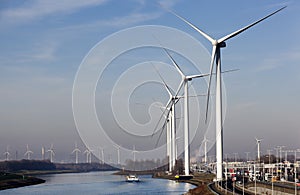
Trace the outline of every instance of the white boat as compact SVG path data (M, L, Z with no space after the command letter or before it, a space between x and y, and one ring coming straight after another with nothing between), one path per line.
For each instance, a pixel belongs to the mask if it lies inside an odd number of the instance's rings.
M139 182L139 178L135 175L129 175L127 176L126 177L126 181L129 182Z

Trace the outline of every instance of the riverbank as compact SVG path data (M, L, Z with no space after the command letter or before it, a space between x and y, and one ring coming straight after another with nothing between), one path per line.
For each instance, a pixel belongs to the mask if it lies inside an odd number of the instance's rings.
M1 172L0 175L0 190L4 190L6 189L22 187L32 185L40 184L45 182L45 180L30 176L28 176L20 174L15 174L11 173Z
M193 174L193 178L188 180L180 180L176 179L174 175L168 175L164 173L160 172L161 173L154 174L153 177L156 178L166 179L173 180L180 182L189 183L196 186L195 188L191 189L187 192L186 191L185 195L214 195L214 193L212 193L208 187L208 184L212 182L213 178L216 177L212 174L206 173L195 173Z
M0 190L19 187L44 183L45 181L41 179L32 176L50 174L74 173L78 173L96 171L116 171L120 169L118 169L106 164L94 163L77 163L79 164L71 163L53 163L48 160L27 160L23 159L18 161L14 160L10 161L6 161L0 162Z

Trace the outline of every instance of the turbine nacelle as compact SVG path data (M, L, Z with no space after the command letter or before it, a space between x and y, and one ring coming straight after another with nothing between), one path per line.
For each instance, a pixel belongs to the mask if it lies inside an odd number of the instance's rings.
M218 47L222 48L226 47L226 42L220 42L222 43L218 43Z

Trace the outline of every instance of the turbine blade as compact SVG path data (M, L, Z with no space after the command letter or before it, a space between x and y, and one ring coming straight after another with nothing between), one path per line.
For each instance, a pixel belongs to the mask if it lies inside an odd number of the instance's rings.
M205 123L207 123L208 113L209 101L210 97L210 93L211 81L213 69L215 57L216 56L216 52L217 46L214 45L212 51L211 61L210 68L210 73L208 87L207 95L207 99L206 112Z
M226 73L238 71L241 69L231 69L229 70L223 71L220 73L224 74L222 73Z
M169 10L169 12L170 12L177 17L186 23L198 32L212 43L213 43L216 41L212 38L207 34L201 30L193 24L178 14L173 11Z
M169 86L167 85L162 76L156 67L153 63L151 63L154 68L156 72L159 76L163 83L165 88L170 96L173 96Z
M277 13L286 8L288 6L285 6L272 13L254 22L249 25L242 28L224 37L218 40L218 44L219 43L223 42L239 34L248 29L264 20Z
M196 78L205 77L211 75L209 73L205 74L191 75L186 77L187 79L191 79Z
M174 97L178 97L178 95L185 81L184 80L183 78L180 84L181 85L179 85Z
M185 76L179 66L174 59L170 54L165 48L163 48L169 58L172 62L175 67L182 77L186 77Z
M172 99L171 97L167 104L165 109L162 113L154 129L153 128L152 136L151 134L152 138L154 134L157 129L159 124L160 124L161 121L164 116L168 117L169 113L170 113L170 109L167 109L173 105L173 103ZM169 112L166 112L167 111ZM168 114L165 114L166 113Z
M165 120L164 125L163 124L162 129L157 140L154 148L156 148L159 142L163 132L167 123L167 120Z
M203 96L207 96L207 94L200 94L198 95L190 95L187 97L196 97Z

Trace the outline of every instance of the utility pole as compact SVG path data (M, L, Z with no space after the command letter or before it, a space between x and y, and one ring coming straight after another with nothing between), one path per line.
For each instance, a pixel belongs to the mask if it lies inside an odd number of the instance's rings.
M293 151L295 152L294 155L295 155L294 164L294 178L295 182L294 180L295 184L295 195L297 195L297 187L296 183L297 177L297 165L296 167L297 160L297 156L296 158L297 154L297 150Z
M249 159L249 153L251 152L245 152L246 154L246 160L248 163Z
M271 158L271 151L273 151L269 149L267 150L269 158L269 163L267 164L271 164L270 160Z
M276 177L278 177L278 152L279 148L277 147L275 148L276 152Z
M237 162L237 154L239 153L232 153L234 154L235 162L236 164Z
M279 165L280 169L280 180L282 176L282 148L286 147L284 146L278 146L279 150L280 158L280 167Z

